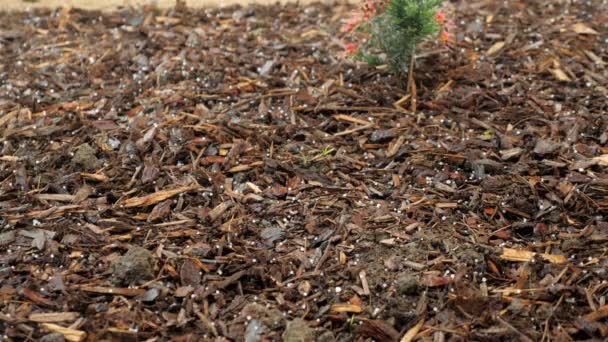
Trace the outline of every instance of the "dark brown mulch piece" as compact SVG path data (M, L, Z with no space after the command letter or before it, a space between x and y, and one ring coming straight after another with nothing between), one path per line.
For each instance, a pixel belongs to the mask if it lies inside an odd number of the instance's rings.
M399 81L380 68L373 68L340 58L340 24L353 8L348 5L291 5L236 7L217 9L125 9L110 13L67 10L0 13L0 328L6 340L212 340L216 341L309 340L602 340L608 337L607 285L608 199L608 52L608 10L603 2L468 1L451 3L457 40L447 47L431 41L421 46L416 68L418 112L414 113Z

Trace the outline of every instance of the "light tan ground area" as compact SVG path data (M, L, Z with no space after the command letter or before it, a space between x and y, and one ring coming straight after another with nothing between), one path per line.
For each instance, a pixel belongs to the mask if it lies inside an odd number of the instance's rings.
M87 9L94 9L109 10L114 9L120 6L132 6L136 7L147 4L154 4L160 7L170 7L175 5L175 0L24 0L0 0L0 10L25 10L29 8L44 7L48 7L52 8L57 7L68 6ZM277 2L277 0L191 0L186 2L188 6L197 7L204 7L223 6L238 3L245 5L251 3L271 4ZM310 2L310 0L300 0L300 3ZM285 0L279 2L286 2Z

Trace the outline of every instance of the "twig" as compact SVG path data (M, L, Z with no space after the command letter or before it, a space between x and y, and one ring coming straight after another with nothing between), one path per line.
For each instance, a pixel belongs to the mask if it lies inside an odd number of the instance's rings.
M528 336L521 332L513 326L499 317L497 317L497 320L506 327L513 332L520 336L521 340L527 342L533 342L533 340L529 337Z

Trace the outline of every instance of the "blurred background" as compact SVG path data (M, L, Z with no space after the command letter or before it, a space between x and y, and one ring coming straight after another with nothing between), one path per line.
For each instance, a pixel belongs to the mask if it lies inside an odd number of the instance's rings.
M80 8L109 10L121 6L138 6L148 4L152 4L161 7L170 7L175 5L175 0L0 0L0 10L24 10L29 8L44 7L57 7L68 6ZM223 6L237 3L246 4L254 2L270 4L278 2L278 0L187 0L186 5L194 7ZM299 3L310 2L310 0L300 0ZM281 0L282 3L287 0Z

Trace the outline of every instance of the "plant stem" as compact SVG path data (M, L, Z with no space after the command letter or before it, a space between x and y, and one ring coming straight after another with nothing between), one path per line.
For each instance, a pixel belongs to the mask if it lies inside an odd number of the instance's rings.
M414 44L412 47L412 52L410 58L410 63L408 73L408 80L407 85L406 92L411 92L411 107L413 112L417 111L416 110L416 92L414 76L415 53L416 47Z
M413 74L415 58L415 44L412 48L412 52L410 58L410 63L408 73L408 80L406 90L406 92L410 90L413 80Z

